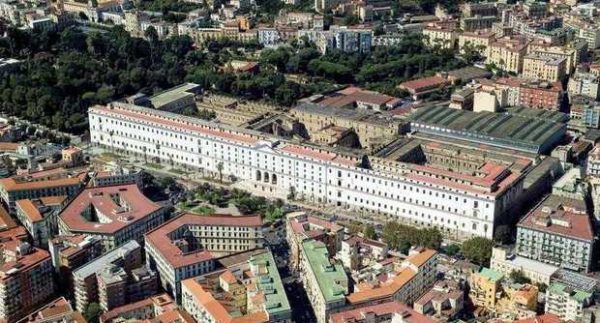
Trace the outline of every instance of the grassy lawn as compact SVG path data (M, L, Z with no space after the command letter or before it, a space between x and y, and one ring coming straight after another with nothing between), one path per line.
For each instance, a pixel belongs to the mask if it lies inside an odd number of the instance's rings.
M156 169L163 169L164 167L162 165L155 163L146 163L145 166Z
M198 206L191 209L190 212L203 215L212 214L215 212L215 209L211 207L203 205L199 206Z
M188 173L184 171L176 168L172 168L168 170L170 171L169 172L177 174L184 175Z

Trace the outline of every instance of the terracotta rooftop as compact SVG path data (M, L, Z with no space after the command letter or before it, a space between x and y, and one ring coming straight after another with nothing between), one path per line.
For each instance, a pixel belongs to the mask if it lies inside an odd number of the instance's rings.
M83 191L63 209L59 216L61 221L73 232L91 232L109 234L114 233L132 224L161 209L161 207L144 196L136 184L110 186L87 188ZM89 219L83 216L87 212L90 214L95 213L96 219L91 219L92 215L88 215Z
M151 309L154 317L150 318L145 316L133 317L138 320L149 319L148 322L176 322L178 317L186 323L195 321L189 319L189 314L182 315L177 306L168 294L159 294L136 302L117 307L101 315L101 322L110 322L123 316L130 317L130 313L142 312L146 308ZM173 313L175 317L170 317Z
M594 232L590 217L585 209L579 201L561 197L554 195L550 195L545 199L535 208L530 212L518 223L518 227L520 227L562 236L586 241L590 241L594 240Z
M16 201L16 205L17 209L20 209L29 220L32 223L38 222L44 220L45 214L44 208L49 207L55 206L59 206L66 200L67 196L54 196L50 197L37 199L25 199Z
M262 227L262 221L260 215L246 216L238 216L219 214L205 216L188 213L179 216L165 223L161 226L146 234L145 237L146 243L152 244L157 251L166 259L169 264L175 268L186 266L210 260L214 258L210 252L204 249L184 253L179 247L175 245L170 237L171 233L191 225L221 226L258 227Z
M48 188L81 185L81 179L77 177L72 177L70 178L65 178L44 180L34 181L20 181L13 178L8 178L0 179L0 187L2 187L8 192L15 191L32 190Z
M60 322L83 323L87 322L81 313L74 310L69 302L64 297L60 297L47 304L37 311L19 321L19 323L32 322Z
M50 260L50 255L48 251L30 246L24 247L23 244L28 244L17 237L11 237L10 240L5 240L0 242L0 246L3 257L3 261L0 265L0 279L8 279L13 275L24 272L26 272L42 263L42 262ZM17 250L26 250L24 254Z
M120 118L132 120L141 120L147 123L158 124L172 128L202 133L208 135L218 137L229 140L238 141L247 144L255 144L259 139L249 135L239 132L229 131L220 128L216 125L205 125L189 122L175 118L176 115L166 114L162 115L150 109L134 108L134 107L122 104L117 105L113 104L111 109L109 106L94 106L88 111L109 116L116 116Z
M331 95L327 96L316 104L329 107L340 108L353 105L357 102L365 102L378 105L392 104L397 103L397 98L376 92L364 90L357 87L350 86Z
M535 316L537 317L523 319L519 320L516 320L515 323L560 323L563 321L558 316L554 314L546 313L546 314Z
M403 287L417 275L417 272L410 267L404 267L394 276L390 277L385 281L374 284L362 284L360 290L357 291L347 296L348 302L355 305L370 302L393 299L396 294L400 292ZM438 253L435 250L425 249L416 254L408 257L405 261L419 268L423 265L430 259Z
M11 229L17 227L17 225L15 222L8 213L4 207L0 205L0 232L3 231Z
M17 148L18 150L19 145L18 143L2 142L0 142L0 151L7 152L16 152Z
M397 313L402 316L403 322L410 323L430 323L437 322L419 313L408 306L396 301L389 302L373 305L363 306L342 311L331 315L329 323L344 323L364 320L366 315L374 314L376 317L390 315Z
M450 83L447 79L437 76L433 76L431 77L427 77L414 80L401 83L398 87L409 89L407 90L412 90L415 92L420 92L420 91L435 87L439 87L444 86Z

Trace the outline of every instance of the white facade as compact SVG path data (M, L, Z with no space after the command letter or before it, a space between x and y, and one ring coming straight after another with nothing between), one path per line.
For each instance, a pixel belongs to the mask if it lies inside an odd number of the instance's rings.
M503 248L495 247L492 252L492 257L490 263L490 267L491 269L501 273L508 277L514 271L521 272L526 277L530 279L532 284L543 284L550 285L551 276L559 269L557 267L523 257L511 254L507 254L507 250Z
M276 45L279 41L280 38L277 29L268 27L263 27L265 28L259 28L257 33L258 41L260 44L266 47L272 47Z
M589 73L576 73L569 79L568 84L568 92L570 96L579 95L589 97L594 99L598 99L600 91L599 79L595 76Z
M166 112L116 102L109 105L92 107L89 111L90 134L92 143L140 155L146 154L148 158L198 169L202 172L236 177L240 184L255 190L261 190L275 197L286 198L293 187L297 197L350 209L358 209L387 214L415 225L434 227L466 236L480 236L492 238L495 221L509 208L522 190L522 180L518 180L499 194L487 192L419 171L409 171L403 164L387 160L375 165L376 160L371 161L374 169L367 169L357 166L361 160L320 149L289 144L257 132L217 124Z

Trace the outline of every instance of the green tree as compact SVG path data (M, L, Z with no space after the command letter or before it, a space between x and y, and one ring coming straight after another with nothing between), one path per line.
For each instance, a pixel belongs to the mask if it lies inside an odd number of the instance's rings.
M223 180L223 167L224 167L222 162L220 162L217 164L217 168L219 175L219 181L222 182Z
M377 239L377 234L375 228L372 224L365 224L363 228L363 234L365 238L375 240Z
M463 255L469 260L474 263L483 266L488 266L492 254L492 250L495 244L492 240L486 238L480 237L475 237L463 242L461 250Z
M521 270L513 270L510 274L510 279L516 283L519 284L530 284L531 282L531 280L525 276Z
M87 321L92 323L97 322L99 322L99 318L101 313L102 313L102 310L99 304L95 302L91 302L93 303L88 304L84 312L84 316Z
M443 248L443 252L448 255L450 256L454 256L458 254L458 252L459 254L461 249L459 245L455 244L451 244Z

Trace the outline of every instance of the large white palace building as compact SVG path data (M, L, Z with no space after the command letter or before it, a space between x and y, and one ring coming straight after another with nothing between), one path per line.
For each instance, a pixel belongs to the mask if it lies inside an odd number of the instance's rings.
M94 106L89 109L89 118L91 142L102 146L137 154L147 159L192 167L200 171L232 176L248 187L269 192L271 196L285 198L293 191L300 197L325 204L383 213L414 225L436 227L443 231L463 236L493 237L494 225L498 223L523 190L523 176L502 165L488 162L474 174L466 174L427 166L403 163L397 161L369 156L361 157L352 156L321 147L287 141L270 135L125 103L116 102L103 106Z

